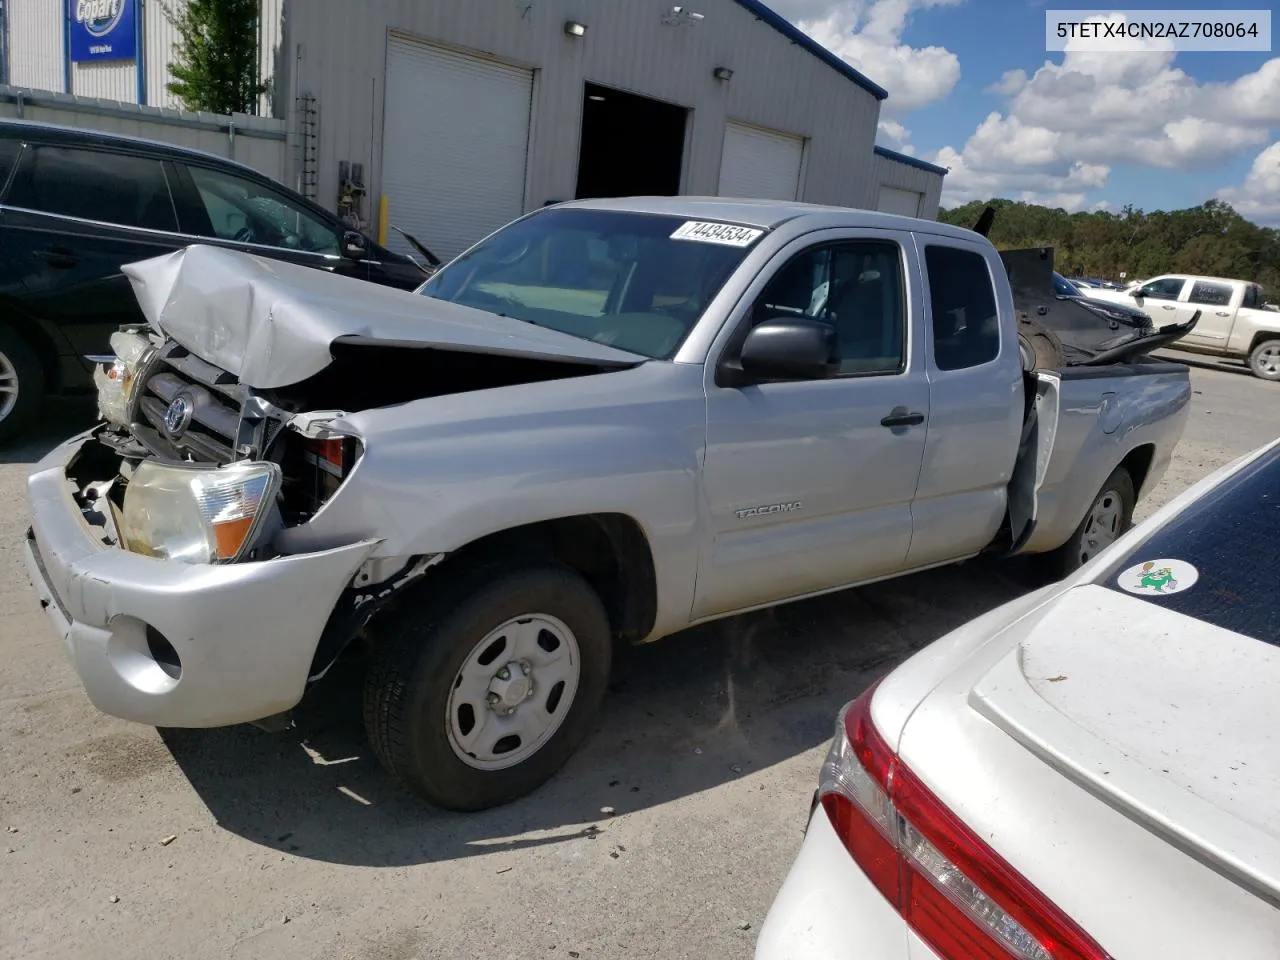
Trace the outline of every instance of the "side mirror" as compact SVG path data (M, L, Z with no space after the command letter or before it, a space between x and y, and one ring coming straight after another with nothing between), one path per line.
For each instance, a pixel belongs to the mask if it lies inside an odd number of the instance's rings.
M749 381L825 379L835 371L835 330L830 324L806 318L775 318L759 324L750 331L743 343L738 359L742 372Z
M341 247L343 257L355 260L363 260L367 252L367 246L365 237L357 231L347 230L342 234Z
M1130 291L1130 296L1137 300L1141 300L1144 296L1142 288L1136 288Z

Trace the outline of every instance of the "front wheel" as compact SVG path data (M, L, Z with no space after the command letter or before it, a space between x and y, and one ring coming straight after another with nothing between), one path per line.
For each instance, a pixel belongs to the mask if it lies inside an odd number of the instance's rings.
M1053 551L1040 555L1038 564L1045 575L1055 580L1064 578L1079 569L1108 547L1131 527L1136 500L1135 486L1127 469L1122 466L1116 468L1105 481L1079 525L1065 544Z
M1258 344L1251 352L1249 358L1249 366L1252 373L1259 378L1273 381L1280 380L1280 339L1273 339Z
M37 356L22 338L12 331L0 325L0 442L16 435L39 406L45 391L43 371Z
M376 756L392 774L437 806L460 811L480 810L510 802L536 789L561 767L588 732L604 694L610 670L612 642L607 613L595 592L575 571L549 562L454 585L446 594L402 609L387 623L367 679L364 700L365 722Z

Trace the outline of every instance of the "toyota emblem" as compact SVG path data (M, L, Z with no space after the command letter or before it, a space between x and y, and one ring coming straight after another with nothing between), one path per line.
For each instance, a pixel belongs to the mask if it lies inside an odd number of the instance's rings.
M185 432L191 421L194 413L194 404L188 396L178 396L170 403L165 412L164 421L165 430L169 437L176 440Z

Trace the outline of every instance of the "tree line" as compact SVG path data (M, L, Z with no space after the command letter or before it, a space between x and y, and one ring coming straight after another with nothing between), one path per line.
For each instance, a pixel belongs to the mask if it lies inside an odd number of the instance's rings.
M1128 205L1120 212L1072 213L1025 202L996 199L939 211L939 221L971 228L988 204L997 210L989 238L1000 249L1053 246L1055 269L1067 276L1082 276L1119 281L1122 271L1128 280L1145 279L1164 273L1186 273L1255 281L1272 295L1280 294L1280 230L1259 226L1239 215L1228 203L1213 199L1200 206L1180 210L1147 212Z

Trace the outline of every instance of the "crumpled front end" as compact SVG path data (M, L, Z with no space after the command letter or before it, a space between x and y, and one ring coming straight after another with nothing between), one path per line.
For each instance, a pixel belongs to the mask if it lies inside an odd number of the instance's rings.
M42 605L63 642L91 701L106 714L158 726L208 727L256 720L288 710L302 697L319 639L342 591L378 544L372 539L314 553L235 563L191 563L124 550L112 505L102 502L102 488L80 482L102 454L91 432L55 448L36 467L28 481L33 520L24 545L28 572Z

